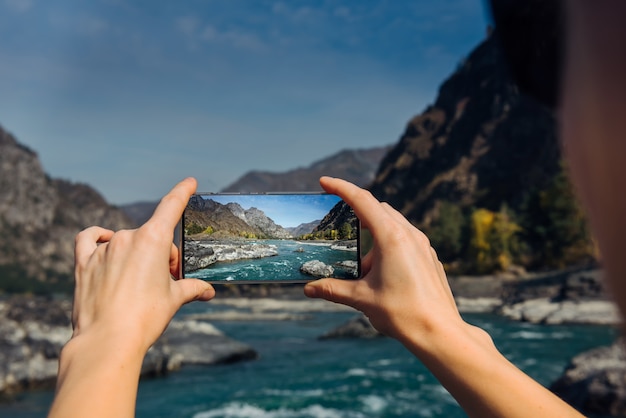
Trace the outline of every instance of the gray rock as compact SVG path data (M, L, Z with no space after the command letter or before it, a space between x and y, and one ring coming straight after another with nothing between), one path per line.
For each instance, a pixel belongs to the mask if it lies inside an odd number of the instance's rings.
M246 259L255 259L279 255L276 245L248 242L216 243L212 241L199 241L187 240L184 247L185 267L185 272L190 272L205 268L219 261L232 261Z
M502 305L502 301L498 298L483 297L471 298L460 297L456 297L455 300L458 310L462 313L489 313L493 312Z
M166 367L168 371L187 365L207 365L231 363L243 360L257 359L258 355L252 348L228 337L208 322L192 321L172 321L162 336L155 345L156 350L161 350L170 356ZM169 363L173 359L173 364Z
M70 322L71 302L67 300L61 300L39 297L21 296L0 300L0 396L9 396L23 390L54 386L58 368L58 361L61 350L72 334ZM208 365L253 359L257 356L256 352L250 347L226 336L208 322L193 321L172 321L162 336L148 352L144 360L141 373L145 376L160 375L189 364Z
M617 416L626 416L626 357L623 342L619 341L609 347L603 347L591 350L574 357L566 368L563 375L549 387L552 391L584 414L591 414Z
M575 269L550 272L504 282L502 289L502 297L506 305L511 305L528 300L535 299L547 298L557 302L568 300L575 301L602 300L607 299L603 286L603 271L596 269L588 270Z
M345 271L350 275L355 278L358 278L358 262L353 260L346 260L335 263L334 265L336 268L341 269Z
M538 298L524 301L516 304L503 306L499 309L499 313L511 319L521 321L539 324L589 324L610 325L620 323L620 316L617 308L612 302L604 300L572 301L568 301L558 302L548 298Z
M347 322L319 337L319 339L354 338L366 338L366 339L379 337L383 336L371 324L367 317L365 317L362 313Z
M300 268L300 270L302 273L321 278L326 277L332 277L334 272L333 267L326 264L318 260L311 260L311 261L304 262Z
M185 241L184 254L184 260L185 272L190 272L206 268L217 261L217 257L212 247L204 245L198 242L190 241Z
M58 367L58 357L63 346L71 336L70 317L71 303L67 301L57 301L32 297L20 296L0 301L0 394L9 395L22 390L50 386L54 384Z

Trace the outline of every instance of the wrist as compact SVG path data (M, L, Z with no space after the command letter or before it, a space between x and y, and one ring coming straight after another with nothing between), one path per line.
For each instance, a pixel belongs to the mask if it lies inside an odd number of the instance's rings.
M477 366L476 362L481 362L480 369L483 365L506 360L497 349L490 335L484 330L466 322L459 316L454 317L432 316L427 324L422 322L415 328L406 327L404 332L398 338L403 345L424 363L439 379L444 381L452 375L456 375L455 381L470 370Z
M457 314L451 315L447 312L439 314L434 314L414 320L410 318L403 318L400 326L395 327L396 331L393 336L397 339L418 357L433 355L438 356L442 355L455 346L468 345L487 350L496 349L489 334L481 329L464 321L461 316Z
M140 372L145 352L140 345L108 336L103 333L89 332L72 337L61 351L55 399L50 411L49 417L115 416L133 417ZM69 416L67 411L73 411Z
M115 335L111 335L103 332L98 332L94 330L87 333L82 333L71 338L62 349L59 360L59 376L60 378L70 369L77 365L90 367L95 373L99 367L107 368L116 367L122 368L129 371L134 370L140 371L144 356L147 351L139 342L132 338L128 339Z

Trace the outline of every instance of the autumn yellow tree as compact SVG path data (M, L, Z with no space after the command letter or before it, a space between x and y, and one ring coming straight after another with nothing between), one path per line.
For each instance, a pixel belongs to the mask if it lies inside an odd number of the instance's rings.
M470 221L471 231L471 236L469 244L469 251L470 259L468 260L469 268L477 273L486 273L498 270L504 270L512 264L519 247L519 241L517 237L520 227L513 221L507 207L503 206L498 213L482 208L477 209L472 212Z

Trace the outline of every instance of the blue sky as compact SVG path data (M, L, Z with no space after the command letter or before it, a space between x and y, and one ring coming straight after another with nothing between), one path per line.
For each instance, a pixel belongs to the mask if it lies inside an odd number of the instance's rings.
M190 175L197 177L201 191L218 191L252 169L282 171L303 166L347 148L363 148L396 143L409 119L433 101L438 87L467 53L484 38L486 21L481 0L318 0L314 1L258 0L89 0L0 0L0 125L38 153L49 175L91 184L114 204L157 199L179 180Z
M337 196L325 194L279 194L273 195L270 194L266 195L215 195L205 196L206 199L210 199L222 204L232 203L237 203L245 210L255 207L263 212L278 225L285 227L296 227L302 224L322 219L336 204L341 199Z

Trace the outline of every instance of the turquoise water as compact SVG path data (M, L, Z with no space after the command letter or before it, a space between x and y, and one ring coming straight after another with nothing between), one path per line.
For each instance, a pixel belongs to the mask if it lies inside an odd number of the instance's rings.
M274 322L253 321L237 322L214 322L216 326L232 337L252 345L261 355L256 361L202 368L187 368L163 378L147 379L140 383L137 410L137 417L241 418L283 418L440 417L465 417L456 403L421 364L400 345L391 339L318 341L316 337L352 317L352 313L315 313L310 320ZM558 377L570 357L592 347L609 344L614 339L615 331L608 327L580 326L538 326L508 321L496 315L465 315L469 321L488 330L503 353L533 377L546 385ZM44 416L52 396L50 391L26 394L10 405L0 405L0 416L21 418ZM196 312L219 307L198 303L185 307L187 312Z
M312 242L287 240L263 240L258 243L273 245L278 249L278 255L270 257L216 263L207 268L193 272L192 276L214 281L230 281L235 280L242 281L251 280L274 281L305 281L313 278L300 272L301 265L307 261L318 260L332 266L336 263L347 260L357 261L357 251L333 250L330 245ZM343 270L336 267L334 277L341 278L355 278Z

